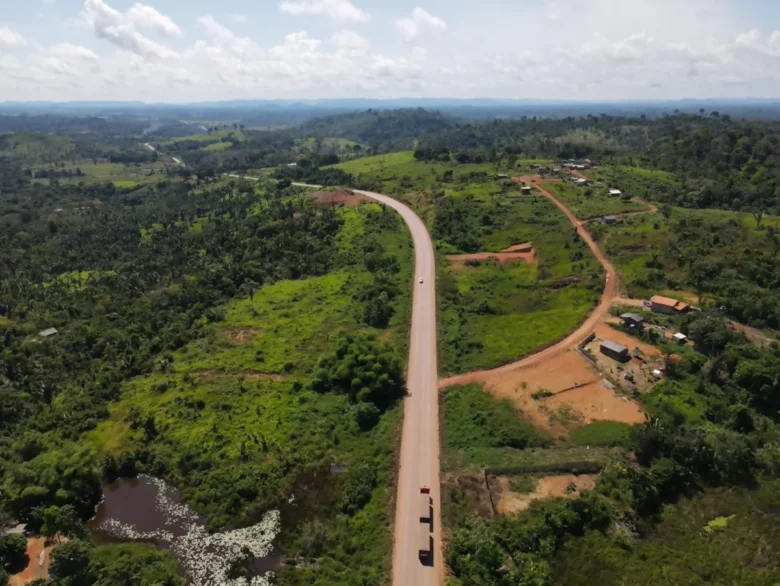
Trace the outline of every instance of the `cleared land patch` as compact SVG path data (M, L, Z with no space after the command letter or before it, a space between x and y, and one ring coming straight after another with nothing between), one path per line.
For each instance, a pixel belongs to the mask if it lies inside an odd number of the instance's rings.
M447 259L450 261L452 268L462 268L470 263L474 261L495 260L502 265L517 261L522 261L531 264L535 261L535 254L531 242L511 246L499 252L487 252L457 255L447 255Z

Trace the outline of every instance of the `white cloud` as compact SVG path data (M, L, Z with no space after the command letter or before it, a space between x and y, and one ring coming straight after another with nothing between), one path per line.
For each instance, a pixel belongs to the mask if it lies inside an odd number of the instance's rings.
M545 7L545 15L548 21L559 21L562 16L562 12L561 5L559 0L548 0Z
M296 15L306 14L311 15L325 15L337 21L342 22L350 21L354 22L369 21L371 16L356 6L349 0L283 0L280 5L280 11L287 14Z
M121 49L148 58L168 58L176 55L170 49L151 40L136 29L136 25L142 27L151 29L170 36L182 34L180 28L170 19L152 8L139 3L134 5L128 12L122 13L111 7L102 0L84 0L83 20L92 27L97 36L112 43Z
M774 31L771 36L770 41L770 46L779 51L780 51L780 31Z
M350 30L343 30L331 36L331 43L340 49L349 50L368 50L370 47L370 41L364 37Z
M446 30L447 26L445 22L440 18L433 15L422 8L418 7L414 9L409 17L397 20L395 24L403 37L407 40L414 40L429 34L440 32Z
M0 25L0 46L13 47L19 47L27 45L27 41L23 36L13 29L7 26Z
M182 31L178 25L171 19L167 16L160 13L155 9L149 6L140 3L136 3L127 11L126 16L128 19L139 27L148 28L164 35L172 37L182 35Z
M235 13L231 15L231 20L237 23L242 24L247 22L248 21L248 17L246 15L242 14Z

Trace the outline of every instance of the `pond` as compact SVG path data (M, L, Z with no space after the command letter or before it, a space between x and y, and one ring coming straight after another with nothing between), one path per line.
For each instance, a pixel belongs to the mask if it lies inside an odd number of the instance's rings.
M278 511L271 511L265 514L261 522L250 527L217 533L208 533L205 520L181 501L178 491L161 480L150 476L141 475L134 479L124 479L103 487L104 496L90 525L91 530L115 539L151 541L172 553L195 586L262 586L268 584L277 560L273 555L272 541L280 531L280 516ZM228 575L232 565L245 559L247 552L253 557L252 568L256 575L249 581L242 579L231 580Z

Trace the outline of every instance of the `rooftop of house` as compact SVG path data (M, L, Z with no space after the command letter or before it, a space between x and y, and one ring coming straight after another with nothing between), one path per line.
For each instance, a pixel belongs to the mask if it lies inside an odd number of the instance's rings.
M620 318L626 320L631 320L637 322L642 322L644 321L644 317L638 314L634 313L625 313L620 316Z
M651 298L651 303L658 305L664 306L680 310L686 309L688 307L685 303L675 299L657 295Z
M609 340L602 340L600 344L601 348L606 348L614 352L619 353L628 353L628 348L616 342Z

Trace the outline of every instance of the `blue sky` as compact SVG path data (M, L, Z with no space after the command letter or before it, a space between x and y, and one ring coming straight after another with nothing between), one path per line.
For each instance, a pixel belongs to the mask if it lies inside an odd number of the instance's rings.
M0 0L0 100L102 99L183 102L214 99L372 97L470 97L592 99L715 97L780 97L780 0L483 0L479 2L456 0L223 0L219 2L200 0Z

